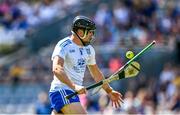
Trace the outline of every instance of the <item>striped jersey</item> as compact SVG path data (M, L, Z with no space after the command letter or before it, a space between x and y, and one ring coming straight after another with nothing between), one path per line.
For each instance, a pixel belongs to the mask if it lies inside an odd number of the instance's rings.
M95 53L94 49L91 45L85 46L79 46L72 41L70 37L66 37L58 42L54 49L51 59L53 62L53 58L56 56L58 56L64 59L64 70L66 74L72 82L76 83L74 84L82 85L83 83L84 74L86 69L86 65L92 65L96 64L95 57ZM63 83L54 75L53 80L51 84L50 92L53 91L59 90L61 88L70 89L67 85Z

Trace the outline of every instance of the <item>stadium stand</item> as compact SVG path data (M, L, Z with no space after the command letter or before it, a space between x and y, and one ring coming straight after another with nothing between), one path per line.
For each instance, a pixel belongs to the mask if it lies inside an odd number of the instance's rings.
M96 113L103 114L107 113L113 114L117 113L145 114L164 114L162 113L177 114L180 112L180 94L179 90L180 86L180 51L179 46L180 20L180 13L179 0L110 0L97 0L93 1L89 0L47 0L39 1L33 0L29 1L21 0L2 0L0 3L0 113L5 114L50 114L49 103L47 96L52 77L51 66L51 55L56 42L70 33L70 28L72 20L76 15L80 14L88 16L92 18L96 22L97 26L96 40L94 43L96 53L97 62L106 77L112 73L116 68L112 62L119 63L115 66L121 66L126 62L125 53L129 49L136 53L141 50L143 46L153 40L157 40L157 46L138 60L142 66L143 70L136 78L118 81L111 83L112 87L123 93L125 104L119 109L113 109L110 105L106 95L102 92L92 96L89 93L86 97L81 96L84 106L89 113ZM87 70L84 85L86 86L94 83ZM85 4L89 4L87 8Z

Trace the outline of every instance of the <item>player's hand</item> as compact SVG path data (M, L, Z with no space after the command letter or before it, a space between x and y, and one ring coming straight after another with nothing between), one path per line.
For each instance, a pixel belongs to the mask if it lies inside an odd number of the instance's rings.
M81 86L76 84L74 85L74 89L77 93L78 91L78 94L83 94L87 93L87 91L85 87L83 86Z
M110 98L112 102L112 106L116 108L117 108L121 107L121 103L123 103L123 101L121 93L118 92L114 90L111 91L113 92L108 93L108 95Z

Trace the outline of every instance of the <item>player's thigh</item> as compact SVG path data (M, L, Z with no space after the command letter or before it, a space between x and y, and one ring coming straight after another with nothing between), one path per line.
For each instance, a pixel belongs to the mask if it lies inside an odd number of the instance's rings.
M80 103L81 102L77 102L75 103L71 103L63 107L61 110L64 114L87 114L86 110L84 109Z

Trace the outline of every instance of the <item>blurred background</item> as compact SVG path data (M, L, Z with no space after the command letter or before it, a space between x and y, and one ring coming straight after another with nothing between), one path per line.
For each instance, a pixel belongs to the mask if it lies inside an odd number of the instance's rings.
M102 90L97 94L93 95L89 92L87 96L81 95L81 102L89 113L108 114L117 114L121 113L132 114L164 114L162 113L176 114L180 113L180 0L0 0L0 113L3 114L50 114L50 106L48 96L48 92L52 78L51 65L52 63L50 59L54 48L57 42L63 38L71 34L70 30L73 18L78 15L84 15L93 19L97 26L96 39L93 45L96 51L96 55L97 63L104 74L107 77L128 61L125 56L126 51L131 50L136 54L149 43L156 39L157 44L137 60L141 65L141 69L140 73L137 77L113 82L111 84L112 87L123 94L124 102L121 108L117 109L112 108L107 96ZM88 70L85 75L85 80L84 85L87 86L94 83Z

